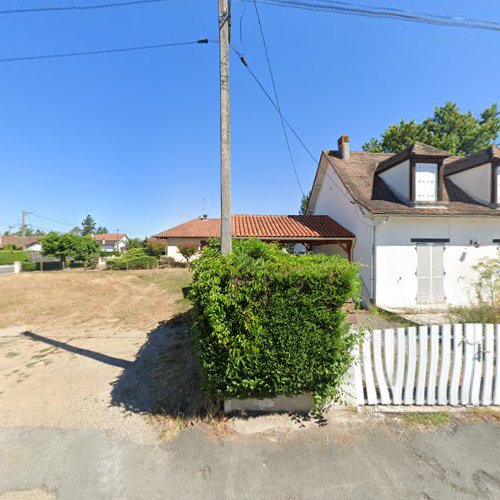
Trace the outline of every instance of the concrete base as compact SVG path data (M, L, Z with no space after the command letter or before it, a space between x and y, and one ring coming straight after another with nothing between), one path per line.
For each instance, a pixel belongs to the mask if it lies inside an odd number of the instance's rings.
M227 413L242 411L249 412L287 412L308 413L314 408L314 401L311 393L305 393L294 397L280 396L273 398L258 399L254 398L244 399L240 400L236 399L226 400L224 403L224 411Z

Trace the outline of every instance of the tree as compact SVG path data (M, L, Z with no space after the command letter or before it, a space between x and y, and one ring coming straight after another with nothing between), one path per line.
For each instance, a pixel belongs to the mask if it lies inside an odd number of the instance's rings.
M82 232L81 230L82 235L91 234L95 233L96 226L96 222L95 221L91 215L87 215L83 221L82 222Z
M83 262L87 264L99 254L99 244L88 235L81 236L70 233L61 234L56 232L51 232L42 239L42 246L44 254L56 257L64 264L68 258Z
M183 257L186 261L187 265L189 266L191 260L199 250L198 245L199 244L193 243L183 243L185 244L180 244L178 247L178 251Z
M130 238L127 245L129 250L131 249L138 248L144 249L145 247L145 240L138 238Z
M77 226L75 226L70 232L76 235L80 235L82 234L82 230L81 227Z
M399 152L415 142L421 142L457 155L469 155L484 149L495 143L500 132L500 113L496 104L492 105L484 110L477 119L470 111L462 113L456 103L447 102L441 107L436 107L433 115L418 123L414 119L408 122L403 120L397 124L390 125L382 134L380 139L373 138L363 144L363 151L395 153Z
M102 234L107 234L109 233L107 228L102 226L99 226L95 232L95 234L101 235Z
M299 215L306 215L308 206L310 199L312 191L311 189L307 194L303 194L299 211Z
M158 240L154 238L146 238L145 241L145 247L148 254L157 258L158 258L165 253L165 245L163 244Z

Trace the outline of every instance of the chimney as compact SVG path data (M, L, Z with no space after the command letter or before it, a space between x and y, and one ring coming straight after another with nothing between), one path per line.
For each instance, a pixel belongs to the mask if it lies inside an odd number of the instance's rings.
M350 140L348 135L342 135L338 140L338 151L339 157L345 161L349 161L350 157Z
M199 217L200 219L201 220L207 220L208 217L207 214L203 214Z

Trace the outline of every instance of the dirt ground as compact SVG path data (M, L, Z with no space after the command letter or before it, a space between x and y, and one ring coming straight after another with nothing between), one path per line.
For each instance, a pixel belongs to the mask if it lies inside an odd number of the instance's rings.
M190 282L190 272L184 269L121 272L77 271L30 273L1 277L0 285L0 425L75 428L85 427L103 430L138 441L155 441L158 430L149 421L159 394L142 394L154 390L153 375L164 384L167 376L157 372L170 348L185 340L185 334L174 321L173 326L168 324L175 315L187 311L190 306L183 293ZM132 394L143 397L138 412L127 397Z

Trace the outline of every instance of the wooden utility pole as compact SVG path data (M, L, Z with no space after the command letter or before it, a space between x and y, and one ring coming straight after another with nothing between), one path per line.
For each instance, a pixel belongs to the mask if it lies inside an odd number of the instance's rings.
M221 249L223 256L232 253L232 225L231 202L231 160L230 127L230 97L229 74L229 60L230 26L231 15L230 8L230 0L218 0L219 35L220 57L220 149L221 171Z

